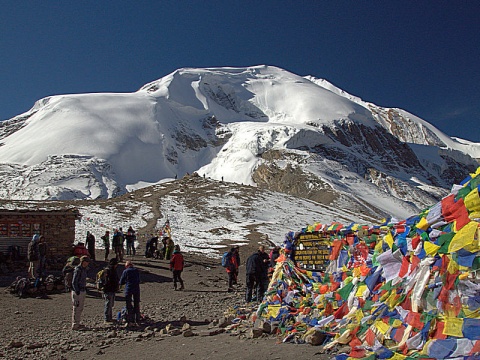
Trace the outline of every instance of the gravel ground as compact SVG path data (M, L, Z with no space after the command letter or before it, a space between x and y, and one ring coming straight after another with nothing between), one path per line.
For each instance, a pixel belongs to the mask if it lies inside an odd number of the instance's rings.
M329 356L320 354L321 347L302 344L285 344L274 335L265 334L257 338L249 336L250 328L247 324L231 330L225 318L225 313L248 309L244 302L244 265L240 266L239 284L235 292L227 293L227 277L225 271L219 264L220 260L215 260L197 255L185 253L186 267L183 273L185 291L174 291L167 260L144 259L138 255L131 260L141 271L141 311L147 319L137 328L125 328L118 325L103 325L103 301L99 292L93 287L88 291L83 315L84 331L71 331L71 302L69 293L53 293L44 298L27 297L21 299L9 293L8 287L18 275L25 275L27 271L0 276L0 310L0 358L13 359L124 359L156 359L160 358L183 359L297 359L328 359ZM123 293L117 294L114 312L120 310L124 305ZM98 262L91 265L90 276L94 279L95 273L106 263ZM255 248L244 247L241 252L243 261ZM122 263L118 269L120 273L123 269ZM97 254L97 258L103 258L102 254Z

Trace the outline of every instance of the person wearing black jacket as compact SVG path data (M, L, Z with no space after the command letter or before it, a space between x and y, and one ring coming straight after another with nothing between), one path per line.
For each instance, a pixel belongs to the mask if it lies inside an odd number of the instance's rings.
M260 292L263 298L263 294L262 269L263 265L259 250L248 257L246 263L246 301L247 303L252 301L253 290L256 288L257 289L256 298L257 301L261 301Z
M106 269L106 280L105 284L103 288L103 292L102 296L104 300L104 320L106 324L113 322L113 308L115 300L115 294L119 289L119 277L116 270L119 261L115 258L110 259L108 267Z
M265 246L261 245L259 248L258 253L261 259L261 265L262 263L261 272L261 285L257 283L257 297L260 299L257 301L261 301L268 287L269 283L268 275L268 271L270 263L270 258L268 254L267 254L265 250Z
M87 248L90 255L90 259L94 261L96 260L95 255L95 237L91 232L87 231L86 242Z

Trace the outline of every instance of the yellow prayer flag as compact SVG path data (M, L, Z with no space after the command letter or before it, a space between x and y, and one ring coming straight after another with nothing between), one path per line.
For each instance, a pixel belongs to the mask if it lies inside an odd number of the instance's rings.
M448 257L450 261L449 262L448 267L447 265L447 270L450 274L454 274L455 273L459 270L459 266L457 262L455 261L451 255L448 256Z
M397 328L401 326L402 326L402 321L398 319L395 319L392 324L392 327Z
M465 225L462 229L457 232L452 239L449 245L448 252L450 253L455 252L459 250L472 243L473 243L476 232L477 231L478 223L474 221L470 221L469 223Z
M473 211L479 211L480 209L480 199L478 189L477 187L471 191L470 192L464 199L464 202L465 206L469 212L469 213Z
M464 313L466 318L480 318L480 308L477 309L473 311L471 311L468 307L464 306L463 305L462 309Z
M441 247L428 241L425 241L423 245L424 245L424 249L427 254L433 257L434 256L436 255L438 250Z
M362 319L363 319L364 315L362 310L360 309L355 312L355 316L359 324Z
M383 241L378 241L375 246L374 251L378 252L376 253L381 253L382 251Z
M395 307L397 299L397 294L394 290L386 300L385 303L390 307L388 308L393 309Z
M267 318L271 318L269 317L275 318L278 316L280 309L281 305L269 305L267 308Z
M429 226L429 225L425 217L422 217L421 219L416 225L417 228L423 230L427 230Z
M387 331L388 331L390 326L382 321L381 320L374 322L374 326L384 335L385 335Z
M363 285L358 286L358 288L355 295L356 297L360 297L364 295L363 294L367 288L367 285L363 284Z
M469 217L472 221L472 219L476 219L480 218L480 211L476 210L469 213Z
M395 354L393 356L388 359L390 360L402 360L407 359L407 356L397 353L393 353Z
M384 241L388 244L390 248L392 248L394 240L392 235L391 232L388 232L384 237Z
M449 317L447 317L445 323L444 329L443 330L443 334L446 335L458 337L464 337L462 330L463 324L463 318Z

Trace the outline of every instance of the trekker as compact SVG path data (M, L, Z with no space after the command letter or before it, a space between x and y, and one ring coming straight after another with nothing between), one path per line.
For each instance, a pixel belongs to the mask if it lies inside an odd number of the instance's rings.
M262 285L259 289L261 290L256 292L259 297L259 301L263 300L264 293L265 293L267 289L269 284L268 271L270 263L270 259L268 255L265 251L265 246L261 245L259 248L258 252L261 259L262 259L261 264L262 264L261 271L261 280ZM259 286L260 284L256 285Z
M120 245L121 257L121 261L123 261L125 254L125 250L124 246L125 240L125 236L123 232L122 227L119 227L118 231L120 238Z
M276 246L271 250L270 255L270 267L269 272L273 272L276 266L276 261L280 255L280 247L278 246Z
M233 292L233 286L235 282L236 284L237 278L236 280L236 275L238 272L238 267L236 253L236 248L232 247L227 256L227 260L226 269L228 276L228 292Z
M91 260L95 261L95 237L91 232L87 231L86 241L86 245L90 256Z
M109 266L105 269L106 271L106 281L103 290L102 296L104 300L104 320L107 324L113 322L113 308L115 301L115 294L119 289L119 277L117 271L118 262L116 258L112 258L109 262Z
M174 243L170 236L168 237L166 241L165 254L165 260L170 260L173 252L174 250Z
M38 269L40 257L38 243L40 237L38 234L34 234L32 238L28 245L27 254L28 259L29 263L29 267L28 271L30 279L36 279L38 274Z
M235 253L237 267L236 267L234 283L232 284L237 285L238 275L240 263L240 256L239 252L240 248L239 245L236 245L234 246L236 250Z
M133 263L131 261L127 261L125 265L125 269L123 272L119 282L120 285L125 285L124 293L125 297L127 312L127 326L137 325L141 319L140 310L140 275L138 269L134 267Z
M76 256L73 256L68 259L66 264L65 265L62 270L62 274L64 277L65 292L71 292L72 290L73 275L76 265L77 267L80 263L80 258Z
M134 256L136 254L135 245L134 243L136 239L135 231L133 230L132 226L129 226L127 233L125 237L126 241L126 248L127 246L126 254L128 255L132 255Z
M248 257L246 263L246 297L245 299L247 303L251 302L253 298L253 290L256 289L255 298L258 302L262 299L259 294L264 291L261 279L262 265L262 259L257 251Z
M90 262L90 258L87 256L82 256L80 259L80 263L75 269L73 274L72 287L71 295L73 308L72 315L72 330L79 330L84 327L81 323L81 316L83 311L86 294L86 290L87 268Z
M151 257L155 257L158 245L158 240L159 240L158 236L153 236L153 234L152 233L152 238L147 241L145 251L145 257L147 258Z
M38 277L42 278L46 276L45 270L46 272L47 252L48 248L47 244L43 235L40 235L38 242L39 259L38 270Z
M105 248L104 257L104 261L108 261L108 258L110 250L110 240L109 236L110 232L107 230L103 236L101 236L102 241L103 239L104 250Z
M78 257L85 256L89 256L89 253L84 243L80 242L75 245L73 251L73 255Z
M122 248L123 248L122 243L122 237L118 229L114 229L114 234L112 238L112 247L114 250L116 255L116 259L119 261L123 261L123 257Z
M184 268L184 259L183 255L180 251L180 247L179 245L175 245L172 257L170 261L170 269L173 273L174 290L176 291L177 289L177 282L181 283L180 284L180 288L179 289L180 291L184 290L184 283L182 277L181 279L181 274Z

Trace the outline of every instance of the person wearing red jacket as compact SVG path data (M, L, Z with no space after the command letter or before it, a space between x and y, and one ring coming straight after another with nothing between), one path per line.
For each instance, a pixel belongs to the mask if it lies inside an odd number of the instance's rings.
M175 245L174 249L173 254L170 260L170 270L173 271L173 275L174 289L176 292L177 288L177 284L179 281L180 285L179 291L184 290L184 283L182 277L181 279L181 274L183 270L184 266L184 259L183 255L180 251L180 247L179 245Z

